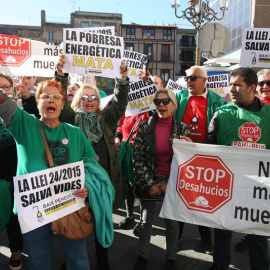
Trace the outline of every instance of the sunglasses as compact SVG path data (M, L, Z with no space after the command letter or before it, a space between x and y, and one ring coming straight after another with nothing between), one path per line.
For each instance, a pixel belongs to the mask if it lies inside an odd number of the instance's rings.
M48 94L45 93L40 95L41 99L47 99L51 98L58 101L62 99L63 96L60 94L50 94L52 95Z
M205 77L195 75L191 76L184 76L184 79L187 83L190 78L191 81L195 81L199 78L203 78Z
M154 99L153 101L156 106L159 106L161 103L162 101L163 105L168 105L170 103L171 99L169 98L165 98L163 99Z
M265 83L267 86L270 86L270 81L265 81L267 82L264 81L260 81L262 82L258 82L258 86L263 87L264 87Z
M99 98L95 95L90 95L90 96L86 94L82 95L81 98L82 100L86 100L91 99L93 101L99 100L97 99Z

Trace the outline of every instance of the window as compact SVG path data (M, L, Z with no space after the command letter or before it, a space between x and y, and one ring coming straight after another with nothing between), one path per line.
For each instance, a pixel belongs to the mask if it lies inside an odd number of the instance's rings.
M81 21L80 23L80 27L83 28L88 28L89 26L89 22L87 21Z
M52 43L56 42L55 41L55 32L48 32L47 37L47 42Z
M172 30L170 29L163 29L163 36L171 36L172 34Z
M153 59L153 44L144 44L144 54L147 55L148 55L149 59Z
M92 23L92 27L100 27L101 25L101 23L96 21L93 21Z
M185 47L195 47L195 37L193 36L183 35L181 40L180 41L180 46Z
M180 61L193 62L194 62L194 52L192 51L186 51L182 50L179 58Z
M161 77L165 84L166 83L167 83L170 77L170 70L168 69L161 69Z
M132 43L126 43L125 46L125 50L132 51L134 51L134 44Z
M170 45L164 44L162 44L161 60L170 60Z
M135 28L126 28L126 35L135 35Z
M115 34L117 31L117 23L109 22L105 22L104 25L107 26L114 26L115 30Z
M155 36L155 29L143 29L143 36L146 35L149 37L150 36Z

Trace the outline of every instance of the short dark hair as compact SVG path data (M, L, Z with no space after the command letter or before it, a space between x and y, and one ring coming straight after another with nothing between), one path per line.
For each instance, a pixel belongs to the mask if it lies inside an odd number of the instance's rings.
M256 73L253 69L246 67L241 67L236 69L231 72L231 76L233 76L234 77L239 75L240 76L244 78L244 82L248 85L246 86L251 86L253 84L257 85L258 82L258 78Z

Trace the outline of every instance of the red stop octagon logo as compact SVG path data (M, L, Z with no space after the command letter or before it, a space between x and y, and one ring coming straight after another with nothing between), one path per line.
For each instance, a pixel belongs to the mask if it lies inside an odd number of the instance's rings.
M255 143L261 138L261 130L259 126L257 124L253 123L246 123L239 127L239 136L243 141Z
M182 200L188 209L194 210L202 212L213 213L232 199L234 175L221 159L217 156L199 155L194 155L191 159L184 163L179 165L178 170L176 190Z
M6 35L0 35L0 64L3 66L12 66L17 67L19 66L27 60L31 55L31 46L30 41L27 40L19 37L10 36Z

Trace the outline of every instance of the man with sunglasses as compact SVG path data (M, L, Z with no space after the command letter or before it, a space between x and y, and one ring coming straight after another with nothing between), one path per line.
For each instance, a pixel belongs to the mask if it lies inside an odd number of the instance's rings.
M206 88L207 72L205 68L201 66L192 66L190 69L186 70L186 76L184 78L187 83L187 89L176 93L176 97L178 102L178 106L175 115L175 119L181 123L182 121L189 126L191 131L191 137L192 141L197 142L202 142L206 137L207 133L207 129L211 119L216 109L222 105L223 105L223 101L221 97L214 92ZM211 239L211 228L203 226L199 226L199 230L203 246L205 253L209 254L213 254L213 247ZM183 230L184 223L180 222L180 234Z
M210 123L206 142L215 144L233 146L235 145L240 146L242 141L239 136L239 127L246 123L255 123L261 131L261 138L255 143L263 147L270 150L270 129L269 125L270 119L270 106L263 103L260 99L255 96L255 91L258 83L258 79L256 73L251 68L241 67L232 71L230 83L230 95L232 99L232 102L221 107L216 111ZM251 270L269 270L268 240L266 236L254 235L248 234L247 238L249 250ZM213 264L210 270L224 270L228 269L230 262L230 244L232 235L231 231L219 229L215 229L215 248L213 258ZM249 144L248 140L244 142L244 147L254 147L254 143Z

